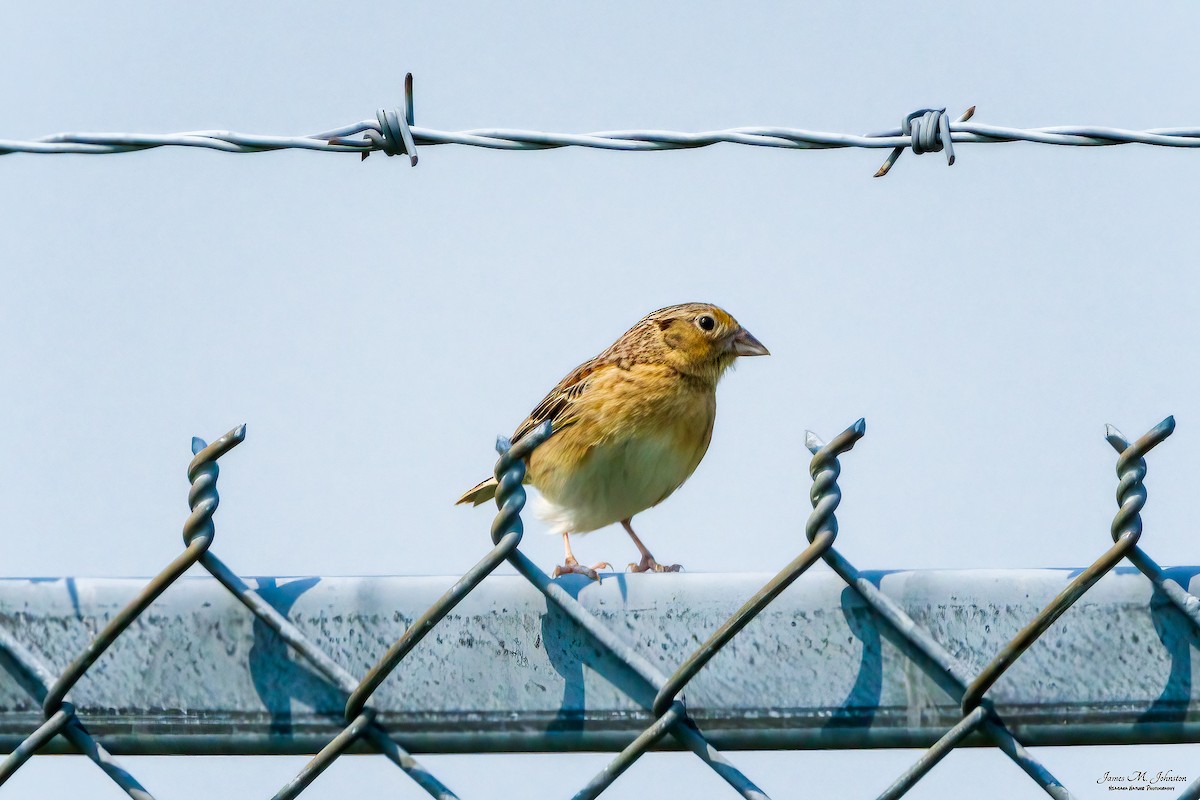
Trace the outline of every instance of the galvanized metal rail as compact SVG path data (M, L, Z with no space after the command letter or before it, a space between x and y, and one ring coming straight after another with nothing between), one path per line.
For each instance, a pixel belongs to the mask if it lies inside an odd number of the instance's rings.
M370 698L378 722L411 752L620 751L653 723L653 694L621 662L598 651L590 638L520 575L490 576L450 612ZM114 754L315 754L344 728L347 693L328 683L212 577L183 577L70 690L75 713ZM928 747L962 718L959 696L908 660L907 648L840 577L820 564L771 603L686 685L686 711L718 749ZM1139 741L1186 742L1200 738L1200 686L1185 681L1192 626L1134 568L1126 567L1107 576L1008 671L987 695L1014 732L1030 746ZM1017 631L1073 580L1071 570L866 571L863 576L976 670L987 664ZM247 583L347 672L362 677L458 577L453 577L249 578ZM672 671L772 575L687 573L673 576L606 575L600 585L575 577L559 580L583 606L665 674ZM135 579L0 579L0 623L57 671L146 583ZM0 668L0 751L8 752L44 720L41 705L17 680ZM43 752L73 752L62 737L50 741ZM1196 589L1192 571L1171 570L1173 578ZM679 749L667 735L656 746Z
M955 162L954 143L992 144L1020 141L1063 146L1103 146L1138 144L1180 148L1200 147L1200 128L1166 128L1134 130L1097 126L1057 126L1026 129L971 123L974 106L951 123L945 108L921 109L903 117L900 127L863 135L815 131L779 126L752 126L704 132L682 132L655 130L619 130L576 134L493 128L447 131L415 126L413 107L412 73L405 78L405 107L398 109L380 109L373 118L323 132L300 136L245 134L220 129L161 134L131 133L59 133L33 140L0 139L0 155L15 153L40 154L114 154L164 147L194 147L233 153L257 153L288 149L359 154L363 159L373 152L408 156L412 167L418 163L417 146L453 144L504 150L539 150L573 147L626 151L693 149L722 143L799 150L858 148L893 150L875 176L885 176L903 151L910 148L914 153L944 152L949 166Z
M1164 571L1139 548L1147 453L1175 429L1170 417L1132 444L1110 426L1119 480L1113 547L1082 572L861 573L836 550L839 460L866 432L862 419L826 444L810 432L813 512L805 529L810 546L755 593L749 576L623 576L596 586L576 575L553 581L521 553L524 459L552 433L548 423L513 446L501 438L493 550L447 590L440 579L260 579L254 590L212 553L218 459L244 441L244 425L209 445L195 438L184 552L129 601L129 581L0 581L0 743L10 754L0 765L0 785L38 751L83 752L133 798L152 797L97 741L120 753L317 752L276 798L295 798L339 756L352 751L382 752L435 798L457 797L412 756L411 751L614 750L618 755L574 797L595 798L651 747L690 749L746 799L767 795L716 748L933 746L881 796L900 797L956 745L993 743L1056 799L1071 794L1025 747L1035 744L1200 741L1200 690L1189 680L1193 647L1200 641L1200 600L1190 592L1196 570ZM1067 626L1054 624L1085 592L1091 601ZM820 560L829 566L784 595L784 590ZM197 562L215 578L179 580ZM521 577L487 577L506 560ZM1150 579L1113 569L1124 558ZM1200 778L1179 796L1200 798ZM1095 658L1117 649L1121 659Z

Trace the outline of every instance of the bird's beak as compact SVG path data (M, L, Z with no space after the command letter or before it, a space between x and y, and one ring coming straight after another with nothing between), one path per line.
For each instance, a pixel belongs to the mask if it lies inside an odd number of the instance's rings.
M733 350L734 354L738 356L764 356L770 354L768 349L748 331L742 328L735 335L732 340Z

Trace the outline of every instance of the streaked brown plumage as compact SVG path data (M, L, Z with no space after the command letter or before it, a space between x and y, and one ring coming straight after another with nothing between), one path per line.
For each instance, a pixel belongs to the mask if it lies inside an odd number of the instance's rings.
M514 442L548 419L556 433L531 455L526 481L536 487L544 498L543 516L564 536L567 562L554 573L579 572L597 578L596 568L581 567L571 554L568 533L586 533L620 520L642 554L641 562L629 566L636 571L676 571L679 565L664 567L656 562L629 526L632 516L663 501L691 475L708 449L716 412L715 391L719 379L738 356L765 355L769 352L728 313L711 304L691 303L661 309L643 318L604 352L576 368L557 385L514 432ZM485 480L464 494L457 502L479 504L495 497L495 478Z

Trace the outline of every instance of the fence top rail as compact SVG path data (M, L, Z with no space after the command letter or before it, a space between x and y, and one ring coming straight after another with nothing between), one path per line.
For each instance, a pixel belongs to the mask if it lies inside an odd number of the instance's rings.
M287 646L211 578L192 577L173 585L74 686L71 701L113 752L312 752L342 727L345 695L287 654ZM577 629L520 576L495 575L480 585L422 642L371 699L381 721L416 751L614 749L645 727L647 715L627 693L640 691L621 664L595 654ZM958 719L958 701L909 663L896 640L836 575L822 569L791 586L735 638L688 685L688 709L718 747L927 746ZM989 697L1027 743L1200 739L1200 688L1172 681L1189 659L1196 635L1189 619L1156 598L1152 585L1132 567L1106 576L999 681ZM866 576L941 640L958 643L958 657L977 669L1078 572L1071 569L866 572ZM364 672L447 585L447 577L264 577L246 581L353 675ZM616 575L600 584L565 580L582 604L666 673L765 582L761 574ZM145 583L135 578L0 579L0 623L57 671ZM35 726L41 707L14 671L0 668L0 744L11 747ZM1200 566L1168 571L1185 587L1196 587Z

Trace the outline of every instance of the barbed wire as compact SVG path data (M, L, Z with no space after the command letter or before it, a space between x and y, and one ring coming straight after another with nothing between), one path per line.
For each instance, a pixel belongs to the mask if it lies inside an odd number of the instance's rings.
M0 154L117 154L163 147L194 147L233 153L257 153L291 149L358 154L364 159L373 152L408 156L412 167L418 163L417 147L450 144L505 150L542 150L572 147L625 151L649 151L695 149L723 143L800 150L858 148L893 150L875 177L885 176L906 148L916 153L945 152L948 165L955 163L954 143L993 144L1019 141L1062 146L1088 147L1133 144L1185 148L1200 147L1200 128L1177 127L1136 130L1089 125L1016 128L970 122L975 110L974 105L954 121L950 121L944 108L921 109L905 116L900 127L867 134L849 134L773 126L751 126L700 132L649 130L615 130L576 134L500 128L447 131L415 126L411 73L406 76L404 108L379 110L374 118L319 133L297 136L248 134L222 130L206 130L160 134L103 132L95 133L59 133L32 140L0 139Z

